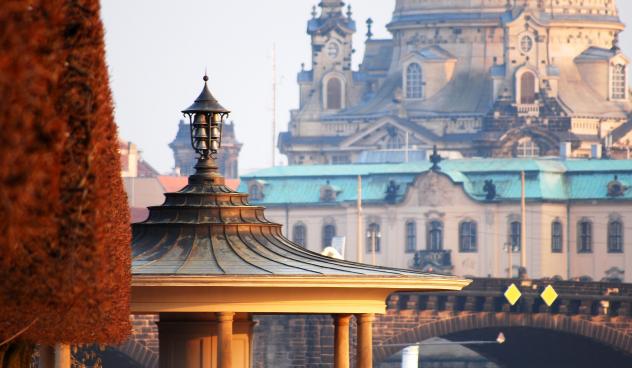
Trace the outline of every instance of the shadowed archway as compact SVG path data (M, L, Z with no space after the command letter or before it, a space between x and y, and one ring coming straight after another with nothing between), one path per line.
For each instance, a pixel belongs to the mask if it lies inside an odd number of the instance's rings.
M456 341L475 340L493 341L501 330L507 337L507 343L502 345L467 346L471 349L504 366L519 367L560 367L567 363L574 367L585 367L603 366L624 366L632 364L632 337L603 324L598 324L589 320L562 315L540 314L513 314L502 312L498 313L472 313L421 324L383 341L374 348L375 363L379 363L399 351L401 347L387 345L413 344L434 337L442 337Z

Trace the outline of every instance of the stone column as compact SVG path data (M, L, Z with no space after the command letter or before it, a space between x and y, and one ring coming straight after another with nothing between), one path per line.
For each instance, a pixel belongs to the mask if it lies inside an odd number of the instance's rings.
M53 346L47 345L38 345L39 359L39 363L38 368L54 368L55 356L55 350Z
M334 317L335 330L334 347L334 368L350 368L349 327L351 315L347 314L336 314Z
M358 335L357 340L357 352L358 368L372 368L372 328L372 324L375 318L373 314L356 314L357 326L357 331Z
M66 344L57 344L55 347L55 368L71 368L71 359L70 346Z
M232 368L232 345L234 312L217 312L218 326L218 368Z

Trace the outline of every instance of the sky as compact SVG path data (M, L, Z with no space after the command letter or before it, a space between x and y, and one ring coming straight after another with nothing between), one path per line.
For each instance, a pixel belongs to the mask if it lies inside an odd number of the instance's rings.
M277 98L276 109L277 133L286 130L290 111L298 106L298 87L295 76L303 63L310 66L310 40L305 30L312 8L319 0L133 0L102 0L102 16L106 33L106 52L115 106L115 116L121 138L135 143L142 152L143 158L162 173L169 173L174 165L172 152L168 146L175 136L182 110L195 100L203 86L202 76L207 69L211 91L222 105L232 111L229 120L234 120L237 139L243 143L239 164L241 174L272 165L273 75L273 58L276 62ZM356 52L352 60L355 66L361 61L368 17L372 17L374 38L390 37L385 27L391 17L396 0L356 0L350 2L357 28L353 41ZM618 0L620 19L631 27L622 34L620 45L626 55L632 56L632 0ZM285 157L276 152L276 164L283 164Z

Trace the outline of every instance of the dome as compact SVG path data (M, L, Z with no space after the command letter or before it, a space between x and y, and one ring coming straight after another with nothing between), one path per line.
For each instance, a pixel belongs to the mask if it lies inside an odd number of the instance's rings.
M427 0L397 0L396 3L395 13L406 14L413 14L423 12L438 12L443 13L465 11L475 11L479 12L484 11L505 11L507 8L507 0ZM535 2L538 0L532 0Z
M446 23L476 23L480 25L490 22L499 23L505 14L509 14L509 20L525 10L540 14L539 18L546 21L560 20L571 21L592 21L602 23L620 23L616 2L612 0L594 0L589 3L578 0L559 0L552 2L536 0L403 0L396 0L395 10L389 28L408 27L412 25Z

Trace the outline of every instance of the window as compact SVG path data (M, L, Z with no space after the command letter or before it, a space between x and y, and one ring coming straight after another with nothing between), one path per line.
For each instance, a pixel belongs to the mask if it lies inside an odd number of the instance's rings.
M477 252L477 226L476 222L472 221L463 221L459 226L459 248L460 252Z
M525 158L526 157L538 157L540 154L540 150L538 145L530 138L524 138L519 140L516 149L516 156Z
M592 238L593 234L592 227L592 223L588 220L581 220L578 225L578 253L592 253Z
M441 221L434 220L430 222L428 226L428 230L427 239L428 237L427 248L429 250L443 250L443 225Z
M519 221L512 221L510 224L509 243L511 247L511 250L514 252L520 251L521 247L521 222Z
M386 149L401 149L404 145L404 143L402 137L397 134L397 132L393 133L395 134L390 134L387 136L386 145Z
M249 186L248 190L249 194L249 199L254 200L262 200L264 196L262 189L262 186L258 183L253 183Z
M332 161L331 161L333 165L346 164L350 163L350 160L348 155L333 155L332 157Z
M326 109L331 110L338 110L342 108L342 84L339 78L333 77L335 78L331 78L327 81L326 94Z
M423 84L422 80L423 78L421 66L417 63L412 63L407 66L406 71L406 97L410 99L419 99L423 97Z
M611 220L608 225L608 253L623 253L623 223L619 220Z
M535 90L536 86L535 81L535 75L530 72L525 72L520 79L520 104L535 104Z
M331 246L333 238L336 236L336 230L335 225L329 224L328 224L323 227L322 236L322 243L323 241L322 247L325 248Z
M381 238L380 225L376 223L372 223L367 227L367 231L366 248L368 253L371 253L373 250L373 244L375 247L375 252L379 254L381 247Z
M551 251L554 253L562 253L563 249L563 237L562 222L555 220L557 221L552 222L551 229Z
M293 242L294 242L304 247L306 247L306 227L303 223L298 223L293 226L292 237Z
M406 223L406 244L405 249L406 253L412 253L416 251L417 247L417 237L416 224L414 221L410 221Z
M626 97L626 66L622 64L617 64L613 66L612 73L612 99L620 100L624 100Z

